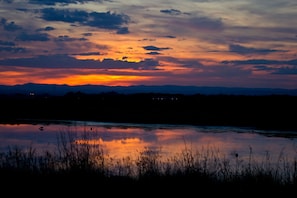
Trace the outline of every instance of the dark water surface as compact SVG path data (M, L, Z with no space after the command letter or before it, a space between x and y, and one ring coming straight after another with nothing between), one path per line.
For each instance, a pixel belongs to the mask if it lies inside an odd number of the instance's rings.
M206 126L201 127L188 125L137 124L109 123L98 122L76 121L50 121L46 122L19 123L9 124L0 124L0 151L4 152L15 146L25 149L32 147L41 152L57 148L58 139L61 134L66 134L71 136L75 141L80 142L86 141L84 134L87 134L88 143L100 145L108 156L118 158L136 155L145 148L154 149L158 150L164 159L172 157L179 153L186 148L193 151L204 152L213 152L223 158L238 156L243 160L247 160L252 154L254 159L265 160L269 155L269 160L274 161L279 161L280 159L293 160L296 158L297 146L297 132L293 131L256 130L251 128Z

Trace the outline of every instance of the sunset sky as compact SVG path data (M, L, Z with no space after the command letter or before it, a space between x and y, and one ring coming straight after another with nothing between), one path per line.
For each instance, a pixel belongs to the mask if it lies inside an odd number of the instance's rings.
M12 85L30 83L80 85L85 84L118 86L141 85L178 85L277 88L297 89L297 0L291 0L150 0L23 0L0 0L0 85Z

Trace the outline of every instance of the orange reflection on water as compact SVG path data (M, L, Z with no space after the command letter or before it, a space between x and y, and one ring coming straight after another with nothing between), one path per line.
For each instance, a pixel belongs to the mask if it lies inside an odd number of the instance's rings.
M275 136L262 135L269 132L263 131L252 131L238 128L208 127L188 127L145 125L104 124L78 122L70 125L60 124L51 124L47 125L37 124L0 124L0 147L1 151L6 149L10 145L26 146L27 147L31 145L35 148L43 150L50 148L56 148L58 134L63 133L68 133L74 137L73 140L77 143L82 144L99 145L107 156L114 158L137 157L143 150L148 149L159 151L164 160L173 157L187 149L193 153L202 152L211 153L221 157L234 157L234 152L242 159L248 159L252 149L254 159L258 156L260 160L264 159L267 152L270 152L271 159L278 159L281 153L289 156L288 158L294 159L296 152L297 138L292 139ZM79 136L86 134L88 136Z
M133 158L134 157L138 155L140 151L149 146L149 143L142 140L138 138L134 138L132 137L130 138L117 139L109 140L103 140L102 138L89 140L84 140L82 139L76 140L76 143L81 144L99 145L103 150L104 154L112 158L121 159L122 159L129 156Z

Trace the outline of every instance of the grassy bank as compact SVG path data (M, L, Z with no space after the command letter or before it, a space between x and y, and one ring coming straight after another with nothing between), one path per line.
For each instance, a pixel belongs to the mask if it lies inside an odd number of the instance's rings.
M263 161L254 160L251 150L249 159L245 161L236 153L230 158L223 158L214 150L193 150L186 147L173 157L164 160L158 150L145 148L134 158L128 156L121 159L115 159L108 156L100 146L89 143L87 133L82 136L84 144L77 144L76 139L67 133L61 133L55 150L39 152L32 147L21 149L15 146L0 154L0 173L2 181L2 190L22 188L26 191L10 191L10 193L37 193L33 190L42 190L48 193L67 193L67 195L76 195L76 193L92 194L93 193L115 195L140 195L136 192L141 192L141 195L148 195L155 196L160 193L168 195L201 195L206 193L210 195L254 195L260 193L264 195L287 195L297 192L297 159L280 158L276 161L270 161L269 156Z

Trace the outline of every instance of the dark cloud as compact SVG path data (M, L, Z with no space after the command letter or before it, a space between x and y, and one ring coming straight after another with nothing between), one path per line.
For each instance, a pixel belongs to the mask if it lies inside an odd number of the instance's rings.
M122 25L127 24L130 20L128 16L123 14L118 14L109 12L93 12L89 13L85 11L75 10L65 10L50 8L44 8L46 9L42 9L42 18L47 21L60 21L70 23L80 23L78 24L94 27L106 29L112 29L120 31L124 31L122 29Z
M84 33L81 35L86 36L92 36L92 33L87 32L89 33Z
M46 56L40 55L42 56L39 56L31 58L23 58L9 59L5 59L0 61L0 65L13 66L29 67L38 68L56 68L63 67L61 68L68 67L72 64L75 59L71 57L64 55L56 55Z
M15 47L10 47L0 46L0 52L5 52L20 53L24 52L27 50L25 48Z
M153 52L149 52L145 54L153 55L157 55L161 54L161 53L155 51Z
M179 10L175 9L166 9L164 10L160 10L161 14L162 13L173 15L180 15L183 13Z
M108 59L104 59L101 63L102 66L107 69L124 69L129 68L137 70L155 70L157 65L159 65L158 61L157 61L153 59L146 59L142 61L138 62L119 61L118 60Z
M22 27L17 25L16 25L14 21L10 22L7 22L7 19L3 18L2 17L0 24L3 28L4 30L12 32L15 31L22 29Z
M100 0L29 0L29 3L33 4L48 5L54 5L58 3L63 4L72 4L70 3L75 4L79 3L92 2L103 2Z
M145 38L140 40L138 41L155 41L157 39Z
M167 38L175 38L177 37L170 35L168 35L163 37Z
M249 60L245 60L225 61L221 62L224 64L230 64L235 66L246 65L252 65L255 69L263 71L269 71L273 74L291 74L296 75L297 73L297 59L289 60L287 61L259 59L253 59Z
M15 0L1 0L0 2L11 3Z
M113 29L119 29L123 28L121 26L128 23L130 20L130 18L126 15L122 14L118 14L109 12L103 13L93 12L88 15L90 15L90 19L83 24L85 24L91 26L100 28Z
M48 26L46 27L37 29L36 31L51 31L55 30L55 28L50 26Z
M71 54L73 55L86 56L97 55L101 55L100 52L85 52L87 53L83 53Z
M276 69L276 71L272 73L274 74L278 74L293 75L297 75L297 66L296 66L292 68L287 67Z
M30 9L24 8L16 8L17 11L27 12L31 10Z
M272 74L278 74L293 75L297 75L297 67L296 65L292 67L293 66L289 67L287 66L275 68L269 66L261 65L259 66L254 66L254 68L258 69L256 70L267 71L271 71Z
M18 53L27 51L24 49L26 48L16 47L15 48L16 44L15 43L10 41L6 41L0 40L0 52L7 52Z
M117 31L117 34L128 34L129 32L128 28L126 27L121 27L123 28L119 28Z
M69 68L92 69L126 69L145 70L143 69L154 70L159 65L158 61L151 59L146 59L142 61L138 62L132 62L124 61L109 59L105 59L102 61L88 59L86 60L80 60L67 55L51 55L47 56L43 55L31 58L24 58L8 59L0 60L0 65L9 66L16 66L36 68Z
M80 11L76 10L72 11L63 9L64 10L52 8L46 8L41 10L42 14L42 18L47 21L61 21L71 23L80 22L78 23L83 23L88 20L88 16L89 14L85 11Z
M230 45L229 46L229 50L230 52L234 52L240 54L266 54L275 52L279 52L280 50L267 49L263 48L252 48L246 47L239 45L232 44Z
M18 41L49 41L50 39L49 40L49 35L44 33L29 34L25 32L23 32L17 36L16 39Z
M66 3L66 2L68 3L72 0L68 1L70 0L29 0L29 3L34 4L50 5L55 5L57 3Z
M156 66L160 65L159 64L159 62L153 59L145 59L144 61L140 61L139 64L139 68L137 69L144 70L157 70Z
M13 42L8 41L4 41L0 40L0 45L9 46L15 46L15 43Z
M266 71L271 70L271 71L275 69L272 68L264 65L257 65L253 67L256 68L258 70Z
M171 49L167 47L165 48L161 48L154 46L144 46L142 47L146 50L153 51L157 51L166 50Z
M62 36L58 36L55 40L56 41L61 42L65 42L80 41L84 41L88 39L82 38L76 38L70 37L67 35L60 35Z
M285 61L290 65L292 65L297 66L297 59L292 59L294 60Z
M222 61L223 64L242 65L297 65L297 59L295 59L287 61L272 60L260 59L250 59L248 60L242 60L226 61Z

